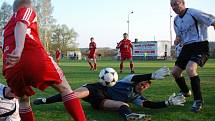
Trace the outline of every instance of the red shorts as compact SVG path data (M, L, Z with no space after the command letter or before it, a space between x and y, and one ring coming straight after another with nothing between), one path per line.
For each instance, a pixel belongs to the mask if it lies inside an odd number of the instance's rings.
M60 60L60 56L56 56L56 60L59 61Z
M88 56L89 59L95 59L96 58L96 54L94 53L90 53Z
M50 85L55 84L60 84L64 75L62 71L49 55L44 51L40 49L38 52L38 50L33 52L32 51L28 52L23 52L22 56L18 64L17 63L14 67L10 68L4 70L3 73L6 79L8 85L13 91L17 96L21 97L25 95L30 96L34 94L36 94L35 93L32 88L33 87L37 88L43 91L45 89Z
M121 53L121 58L120 58L122 61L127 60L131 60L132 58L132 54L130 53Z

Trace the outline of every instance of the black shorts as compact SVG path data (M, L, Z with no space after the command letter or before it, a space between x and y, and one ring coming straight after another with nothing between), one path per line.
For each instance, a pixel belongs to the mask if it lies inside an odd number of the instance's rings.
M201 67L203 67L207 60L208 60L209 54L209 45L208 41L203 41L205 42L197 42L185 45L183 47L180 54L179 55L175 63L175 65L179 67L184 70L186 69L186 66L190 60L191 61L195 62Z
M101 106L104 100L107 99L108 99L108 97L106 93L107 87L102 85L99 83L96 83L92 84L87 84L82 87L86 87L89 91L89 96L88 96L82 99L85 101L90 103L94 109L101 109Z

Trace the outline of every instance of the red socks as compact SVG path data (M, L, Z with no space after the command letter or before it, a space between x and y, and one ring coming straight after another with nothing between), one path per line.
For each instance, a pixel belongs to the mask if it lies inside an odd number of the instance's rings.
M90 66L91 69L93 69L93 66L91 62L88 62Z
M131 71L133 71L133 67L134 65L131 61L130 66Z
M21 121L34 121L34 115L30 106L27 108L19 108L19 112L21 119Z
M95 62L94 64L94 70L98 69L97 68L97 66Z
M62 99L64 103L64 105L66 109L74 119L76 121L86 121L84 112L81 105L80 100L75 96L74 92L71 93L66 95L62 97Z
M123 63L120 63L120 71L124 70L123 69Z

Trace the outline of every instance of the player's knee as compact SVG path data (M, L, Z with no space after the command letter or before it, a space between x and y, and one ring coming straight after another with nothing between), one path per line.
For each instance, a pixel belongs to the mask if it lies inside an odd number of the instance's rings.
M176 79L181 77L182 75L182 73L183 69L182 71L179 67L175 66L173 69L171 75L172 73L172 76Z
M117 101L116 105L117 103L116 107L120 108L121 106L125 106L129 107L129 104L125 103L126 102Z
M58 89L59 93L64 94L68 94L72 92L71 88L70 87L70 86L63 84L61 86L60 84L57 88L57 91Z
M52 85L52 87L54 87L59 93L64 94L68 94L72 92L72 90L70 86L66 80L64 78L63 80L60 84L56 85Z
M20 107L29 107L30 105L30 98L27 96L22 96L24 97L20 97L19 100Z
M59 88L59 92L62 93L70 93L71 91L71 89L63 86Z
M187 66L186 69L187 74L191 77L195 76L196 75L197 75L196 69L195 68L191 66Z
M123 104L122 102L120 108L121 106L125 106L129 107L129 104L123 102Z
M180 78L181 75L178 71L174 70L172 72L172 76L175 78Z
M24 97L20 97L19 100L21 102L26 102L30 101L29 97L27 96L22 96Z

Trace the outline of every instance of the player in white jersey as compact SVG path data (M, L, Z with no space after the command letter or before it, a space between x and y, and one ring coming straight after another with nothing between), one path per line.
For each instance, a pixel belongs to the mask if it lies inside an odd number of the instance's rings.
M20 118L18 110L19 108L19 104L17 99L12 97L16 96L12 93L11 94L11 89L8 87L7 87L0 83L0 121L20 121Z
M181 91L181 93L185 96L191 96L191 92L188 88L186 84L185 79L182 75L183 70L184 71L185 69L191 81L191 85L194 97L194 102L191 109L192 112L197 112L201 111L203 102L203 100L200 87L200 78L197 72L197 70L198 66L203 67L206 62L208 59L209 55L209 51L208 38L207 29L209 26L213 26L215 30L215 17L212 15L202 12L202 11L190 8L186 8L184 0L171 0L170 3L173 10L177 15L174 20L174 27L176 35L175 44L175 45L179 44L179 43L183 45L182 49L175 63L175 65L173 69L172 74Z

